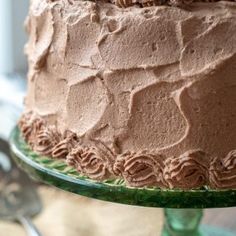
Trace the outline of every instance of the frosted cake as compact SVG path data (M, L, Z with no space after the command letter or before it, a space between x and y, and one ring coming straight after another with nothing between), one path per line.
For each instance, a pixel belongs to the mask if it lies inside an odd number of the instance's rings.
M149 187L194 189L206 186L219 189L236 188L236 2L228 2L154 1L145 1L119 0L115 2L67 0L32 0L26 26L29 36L29 40L26 49L29 63L28 90L25 101L25 111L18 123L23 137L35 152L57 159L62 159L74 167L82 174L90 178L100 181L108 179L124 179L127 185L133 187Z

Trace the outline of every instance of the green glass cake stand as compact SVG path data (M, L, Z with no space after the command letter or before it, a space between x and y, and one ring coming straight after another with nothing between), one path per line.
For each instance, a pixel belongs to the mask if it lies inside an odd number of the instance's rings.
M199 226L203 213L203 208L215 208L236 206L236 190L213 190L205 188L198 190L191 190L187 191L179 190L164 190L157 188L135 188L127 187L123 180L110 180L102 182L97 182L80 175L74 168L67 166L63 160L54 160L47 157L36 155L24 141L21 136L19 129L15 128L11 135L10 141L12 154L14 159L23 170L24 170L34 179L70 192L92 198L118 203L140 206L165 208L165 221L162 236L235 236L236 233L231 233L221 229L207 226Z

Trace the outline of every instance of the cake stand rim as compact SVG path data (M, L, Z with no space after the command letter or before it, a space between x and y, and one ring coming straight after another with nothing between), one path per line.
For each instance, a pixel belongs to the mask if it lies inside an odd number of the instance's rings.
M81 176L81 177L76 178L61 172L55 168L51 169L38 163L31 157L30 158L27 152L20 147L20 143L24 142L17 125L12 131L9 139L11 152L14 160L18 165L34 179L69 192L88 197L115 203L148 207L171 208L194 208L198 209L211 208L220 208L236 206L236 190L232 189L222 190L205 189L193 190L170 189L148 188L138 188L128 187L128 186L95 181ZM33 154L39 158L43 157L39 155Z

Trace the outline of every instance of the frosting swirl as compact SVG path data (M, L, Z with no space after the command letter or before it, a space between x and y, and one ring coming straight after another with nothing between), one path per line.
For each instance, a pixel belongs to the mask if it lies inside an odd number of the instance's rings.
M207 160L206 155L203 151L199 150L187 152L177 158L171 157L166 160L165 165L164 173L164 177L168 184L170 188L176 188L189 189L202 187L208 183L208 172L209 164Z
M179 7L183 7L190 4L194 2L214 2L223 1L221 0L105 0L105 2L108 2L114 4L119 7L121 8L125 8L129 7L134 6L134 5L143 7L160 6L165 5L163 6ZM62 3L72 5L75 3L75 0L63 0ZM61 0L47 0L48 3L58 2L61 3ZM230 1L234 2L234 0L227 0Z
M19 127L23 137L27 143L31 146L33 150L43 155L51 156L54 158L65 158L68 164L75 167L81 173L93 179L99 180L103 180L113 176L118 176L124 179L129 186L138 187L151 187L156 186L166 188L166 187L187 189L198 188L207 185L213 188L222 189L236 188L236 150L231 151L223 158L215 158L210 161L210 157L204 152L200 150L195 150L189 151L177 157L170 157L166 159L165 156L155 152L142 151L138 152L127 152L123 154L117 154L114 148L112 150L105 144L96 140L92 140L94 146L90 147L81 146L81 141L77 134L70 131L66 131L62 135L57 129L55 125L49 125L40 117L36 116L31 113L27 113L22 116L19 122Z
M166 185L164 180L162 171L163 169L163 161L164 157L159 154L152 154L147 152L133 153L128 152L118 157L114 165L114 172L118 175L122 175L123 177L129 185L135 187L154 186L158 186L165 187Z
M19 127L20 127L23 138L25 139L30 146L33 146L35 142L35 139L37 135L41 130L45 128L45 122L41 118L32 116L32 113L25 113L27 114L23 114L19 122L18 123Z
M80 172L89 177L93 179L99 180L103 180L109 178L112 174L111 169L112 171L112 164L108 158L96 148L95 147L91 148L89 148L75 147L67 157L67 163L70 165L74 166Z
M236 150L232 150L234 151L229 152L227 156L223 159L215 158L212 161L210 171L210 186L213 188L229 189L236 188Z
M191 3L195 1L193 0L170 0L166 2L170 3L167 5L175 6L179 7L191 4Z
M21 130L21 133L24 139L25 139L28 143L32 132L32 123L28 121L32 120L31 119L31 114L27 113L22 115L20 120L19 120L18 124Z
M157 6L166 5L171 6L180 7L191 4L194 0L111 0L108 2L110 2L118 6L118 7L125 8L135 5L139 5L142 7L146 7Z
M49 126L39 131L36 137L36 142L34 146L35 151L43 155L48 155L52 156L52 152L55 146L59 143L61 139L61 135L57 132L55 126Z
M132 0L112 0L111 2L118 6L118 7L125 8L133 5L136 3Z
M79 140L76 134L72 132L66 132L64 136L63 140L62 140L53 148L52 153L52 157L55 158L66 158L66 157L72 150L74 148L78 145L79 141Z
M135 5L143 7L160 6L165 6L178 7L182 7L190 5L191 3L198 2L215 2L224 1L222 0L108 0L108 2L112 3L118 6L118 7L125 8ZM226 0L230 2L234 2L234 0Z

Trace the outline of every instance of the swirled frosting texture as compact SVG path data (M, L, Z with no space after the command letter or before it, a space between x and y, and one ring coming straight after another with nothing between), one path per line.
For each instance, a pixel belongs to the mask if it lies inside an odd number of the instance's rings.
M230 152L223 158L215 158L212 162L211 168L210 171L210 182L212 187L217 189L218 188L231 189L236 187L236 150L234 150Z
M112 3L118 6L119 7L124 8L132 6L148 7L155 6L166 6L181 7L185 7L195 2L217 2L222 0L104 0L104 2L107 2ZM66 1L70 4L74 4L77 0L63 0L64 2ZM62 1L60 0L47 0L47 1L53 3L51 2ZM226 1L231 1L233 2L235 0L228 0Z
M192 150L194 151L184 153L178 157L171 157L167 159L165 165L164 174L165 178L168 183L170 188L177 187L183 189L190 189L207 185L209 182L208 177L210 158L206 156L204 152L200 150Z
M208 185L212 188L220 188L224 189L231 188L236 188L236 150L231 151L225 158L214 158L210 156L202 150L191 150L179 156L165 156L161 153L154 150L146 150L139 152L128 152L121 154L117 153L115 149L109 149L105 144L95 140L93 144L88 147L84 145L76 134L70 131L66 131L63 135L56 131L56 126L48 124L41 118L29 113L22 116L19 123L19 127L24 138L34 150L40 154L50 156L53 158L60 158L65 160L67 164L76 168L78 172L93 179L101 181L113 178L124 179L127 185L134 187L156 187L165 188L192 189L201 188ZM29 142L31 136L34 136L34 142ZM26 127L33 127L32 129L24 128Z
M105 155L101 153L98 149L94 147L90 148L86 148L78 147L72 150L72 151L67 158L67 162L71 165L76 167L79 172L84 174L93 179L99 180L103 180L109 178L112 174L112 160L105 153Z
M121 175L126 181L130 185L136 187L152 186L165 187L167 186L163 176L163 169L164 165L163 163L164 157L160 154L153 152L144 151L140 153L132 153L128 152L118 157L114 165L114 171L117 175Z
M160 6L145 8L131 7L123 9L109 3L59 0L55 1L33 0L26 26L30 36L26 49L29 60L29 83L26 101L26 112L31 112L33 116L41 118L48 130L38 136L30 130L40 130L43 124L22 124L22 133L35 150L42 152L48 151L50 155L59 158L69 155L76 145L67 146L64 135L66 131L75 132L80 143L93 153L87 158L84 152L77 155L78 160L92 159L91 163L98 163L93 167L102 172L101 176L114 175L114 169L109 167L115 165L116 159L124 155L122 163L126 163L120 176L132 185L138 186L147 184L156 185L158 179L160 185L172 187L176 186L192 188L188 183L182 183L186 178L175 177L175 183L167 177L177 174L185 176L192 167L192 163L199 163L200 169L193 169L196 174L201 176L196 183L219 179L205 174L204 169L213 157L220 159L236 148L236 65L236 13L235 2L192 3L190 8L183 8ZM207 154L200 162L191 156L179 158L185 153L190 153L195 150L202 150ZM162 163L167 163L166 159L176 167L175 171L164 168L158 175L155 168ZM103 144L109 155L104 151L102 158L95 158L97 143ZM47 140L44 133L48 135L56 132L61 135L54 139ZM184 163L185 168L181 169L177 163ZM104 168L100 160L107 160ZM147 157L142 158L143 151L147 153ZM93 169L88 160L86 166ZM156 153L161 153L162 162L159 157ZM145 175L149 170L151 175ZM48 128L53 126L55 131ZM51 147L56 146L56 151Z

